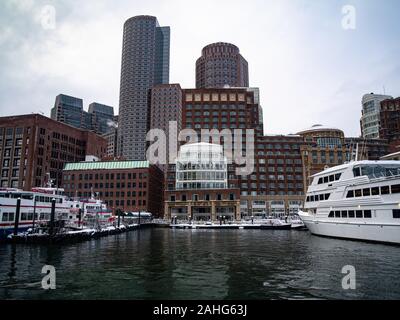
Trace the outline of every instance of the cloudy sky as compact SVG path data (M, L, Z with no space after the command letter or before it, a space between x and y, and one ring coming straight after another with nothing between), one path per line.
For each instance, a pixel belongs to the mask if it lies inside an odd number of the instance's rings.
M83 98L86 107L94 101L115 106L118 113L119 80L123 23L128 17L144 14L157 16L160 24L171 26L171 82L181 84L185 89L195 86L195 62L204 46L213 42L222 41L236 44L250 64L250 86L260 87L266 134L291 134L317 123L338 127L350 136L358 136L361 98L364 93L374 92L400 96L400 1L396 0L215 0L46 0L0 0L0 115L6 115L41 112L49 116L56 94L63 93ZM351 20L353 11L341 12L345 5L355 9L355 20ZM51 18L54 9L55 25Z

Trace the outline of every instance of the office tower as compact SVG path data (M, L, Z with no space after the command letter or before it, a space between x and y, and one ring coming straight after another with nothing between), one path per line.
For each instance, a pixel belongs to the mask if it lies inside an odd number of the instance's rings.
M89 105L88 113L91 115L92 128L95 132L100 134L104 134L108 132L113 129L114 125L114 108L103 104L93 103Z
M363 96L362 101L362 115L360 123L361 125L361 129L362 137L370 139L380 138L380 105L381 101L388 99L392 99L392 97L390 96L371 93L372 94L367 94Z
M171 154L172 160L169 156L169 149L170 143L173 150L177 150L178 146L178 135L182 127L182 90L179 84L165 84L161 85L158 85L152 88L151 93L151 121L150 125L151 129L160 129L166 134L166 163L159 166L166 173L167 164L174 160L175 154ZM176 128L173 128L170 132L170 126L174 126L173 122L176 122Z
M50 172L50 177L53 181L55 186L61 187L62 171L66 162L76 162L85 160L85 156L93 156L101 158L105 155L107 144L105 139L92 132L79 129L37 114L28 115L0 117L0 187L9 187L29 190L33 187L43 187L47 181L46 175Z
M140 160L144 160L146 156L146 135L150 126L150 89L158 84L164 84L169 82L169 53L170 31L169 27L160 27L156 18L151 16L136 16L126 21L124 28L121 71L120 98L118 141L118 154L127 159Z
M108 123L114 119L114 112L113 107L97 103L90 104L88 112L84 111L83 106L83 99L61 94L56 97L55 104L51 111L51 119L67 124L76 128L93 131L99 134L103 134L110 130Z
M62 94L61 94L56 97L55 104L51 111L51 119L70 125L76 128L81 128L87 126L83 118L83 100L79 98L74 97Z
M196 88L221 88L226 86L237 87L249 87L249 78L248 63L239 52L239 48L232 44L219 42L206 46L202 51L202 56L196 61Z

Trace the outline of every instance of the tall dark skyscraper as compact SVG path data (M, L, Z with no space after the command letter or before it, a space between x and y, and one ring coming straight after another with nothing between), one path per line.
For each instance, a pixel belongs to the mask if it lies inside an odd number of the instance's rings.
M95 103L90 104L88 112L84 111L83 106L83 99L61 94L56 97L55 104L51 111L51 119L64 123L77 128L93 131L99 134L104 134L111 130L109 122L114 120L114 108L103 104Z
M226 85L233 87L249 87L249 80L248 63L240 53L239 48L233 44L220 42L206 46L202 51L202 56L196 61L196 88L222 88Z
M154 86L160 84L165 84L169 82L170 33L170 27L160 27L156 18L151 16L136 16L126 21L124 27L121 74L120 95L119 124L118 137L118 154L126 159L137 160L144 160L146 157L146 135L150 126L150 89Z

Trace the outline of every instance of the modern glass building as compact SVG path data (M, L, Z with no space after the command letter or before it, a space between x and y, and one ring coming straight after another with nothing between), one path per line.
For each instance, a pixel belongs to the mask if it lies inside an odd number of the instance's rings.
M380 114L381 108L380 103L387 99L393 99L393 97L385 95L381 95L372 93L371 94L367 94L363 96L362 101L362 108L361 127L362 137L369 139L375 139L380 138Z
M104 134L108 132L114 127L109 124L114 121L114 111L113 107L97 103L93 103L89 105L89 113L91 116L92 125L94 130L100 134Z
M152 16L136 16L126 21L124 27L121 72L120 95L119 123L118 138L118 154L126 159L139 160L144 160L146 157L146 135L149 129L150 123L149 97L151 88L158 84L165 84L169 82L170 31L169 27L160 27L156 18Z
M77 128L82 128L83 103L82 99L62 94L61 94L56 97L55 104L51 111L51 118L54 120L59 121Z
M196 143L182 146L179 153L176 163L176 190L216 189L226 189L228 186L227 171L228 166L227 159L224 155L223 148L221 145L205 143Z
M93 131L98 134L102 134L106 133L110 130L109 121L113 121L114 117L114 111L113 107L97 103L93 103L89 105L89 112L83 111L83 101L82 99L61 94L56 97L55 104L51 111L51 119L67 124L76 128Z

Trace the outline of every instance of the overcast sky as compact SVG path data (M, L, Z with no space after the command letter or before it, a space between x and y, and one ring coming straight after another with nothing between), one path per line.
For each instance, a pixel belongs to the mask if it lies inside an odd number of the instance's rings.
M84 99L85 108L94 101L114 106L118 114L119 84L123 24L128 17L144 14L156 16L162 26L171 26L171 62L170 83L180 83L183 88L195 87L195 62L204 46L210 43L221 41L235 43L249 63L251 86L260 87L264 118L265 132L269 134L290 134L318 123L342 128L348 136L360 136L361 95L371 92L400 96L400 0L248 0L195 0L0 0L0 115L24 114L39 111L49 116L56 94L63 93ZM355 8L355 29L344 29L342 21L352 28L352 22L341 11L346 4ZM47 17L52 8L44 10L45 5L52 5L56 14L55 25Z

